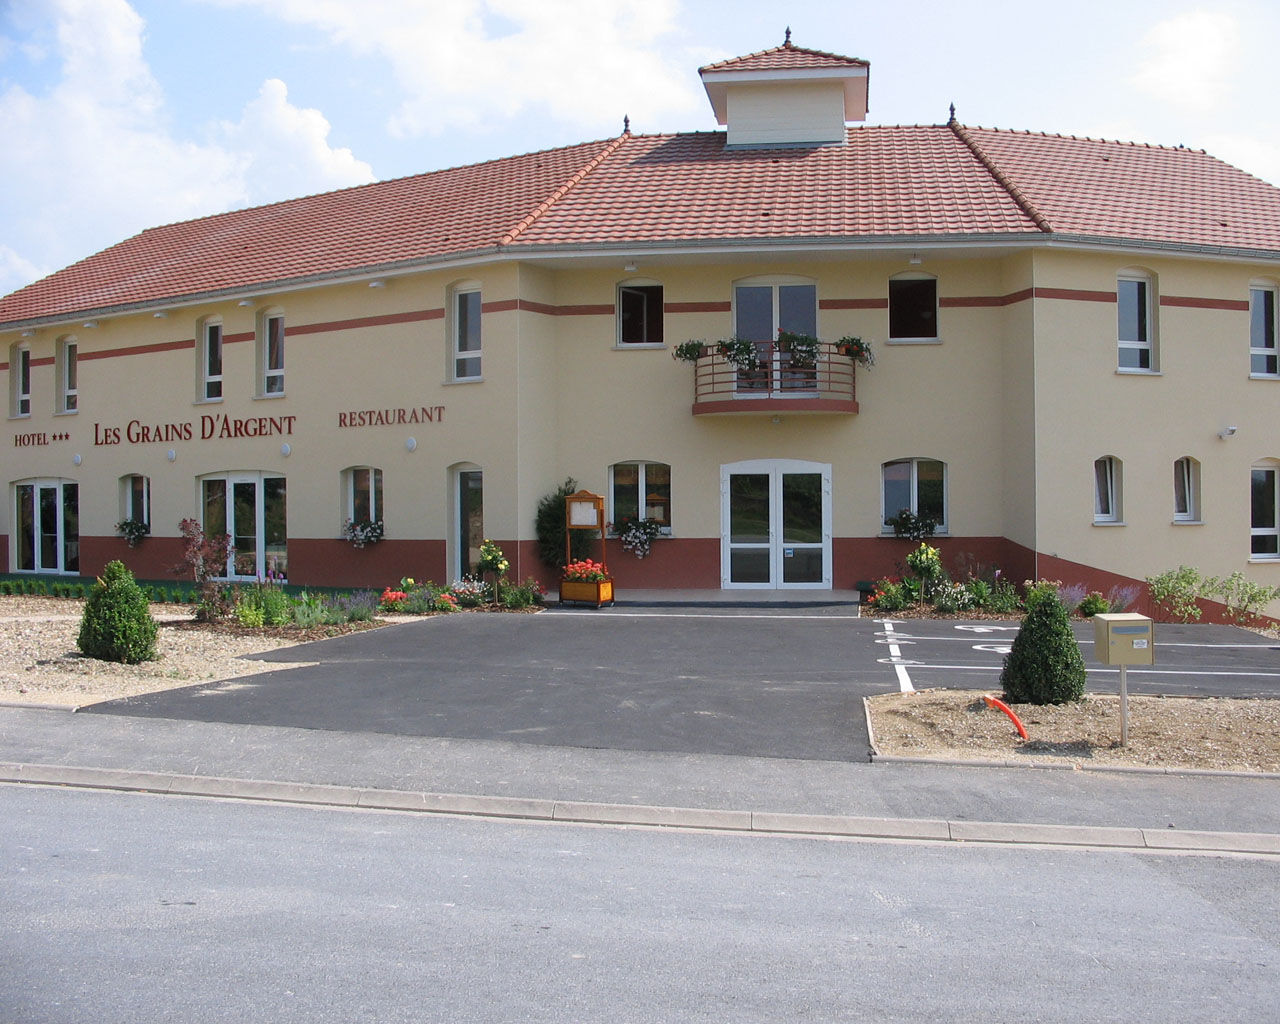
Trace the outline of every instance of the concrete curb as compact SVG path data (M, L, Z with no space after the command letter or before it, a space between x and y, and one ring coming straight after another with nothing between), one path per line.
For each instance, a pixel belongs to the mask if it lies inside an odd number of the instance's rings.
M156 794L213 797L299 804L572 823L691 828L757 834L1072 847L1178 852L1261 854L1280 857L1280 835L1273 834L926 819L905 819L598 803L476 795L415 792L58 765L0 762L0 783L51 785Z
M1203 769L1172 767L1089 764L1080 762L1062 763L1038 763L1027 760L979 760L934 758L882 755L873 751L870 760L875 763L910 765L924 765L965 768L1003 768L1133 774L1192 776L1273 780L1280 779L1280 773Z

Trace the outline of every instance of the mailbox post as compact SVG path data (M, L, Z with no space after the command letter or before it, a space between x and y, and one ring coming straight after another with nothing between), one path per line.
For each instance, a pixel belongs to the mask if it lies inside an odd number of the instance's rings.
M1098 614L1093 617L1095 628L1095 655L1102 664L1118 666L1121 706L1121 746L1127 746L1128 730L1128 710L1126 669L1128 665L1150 665L1154 663L1154 624L1152 618L1134 613Z

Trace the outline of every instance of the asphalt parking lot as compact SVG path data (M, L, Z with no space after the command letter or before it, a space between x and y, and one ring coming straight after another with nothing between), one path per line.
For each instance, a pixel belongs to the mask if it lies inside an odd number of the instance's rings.
M878 693L942 686L998 691L1001 661L1017 630L1013 623L860 619L831 608L616 609L556 610L537 615L462 615L436 617L254 657L270 662L315 661L319 663L105 703L82 709L88 713L577 747L855 761L869 756L862 697ZM1232 627L1156 625L1156 665L1127 672L1130 692L1280 697L1280 644ZM1094 663L1090 625L1077 625L1092 691L1115 691L1119 675Z

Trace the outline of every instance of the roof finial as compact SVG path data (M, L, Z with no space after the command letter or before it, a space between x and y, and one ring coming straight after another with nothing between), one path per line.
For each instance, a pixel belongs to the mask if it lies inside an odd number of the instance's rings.
M630 134L630 124L629 115L624 115L624 123L623 134Z
M956 123L956 109L953 101L950 105L950 110L948 124L952 124Z
M791 37L792 32L790 26L787 26L785 32L784 47L790 48L792 46Z

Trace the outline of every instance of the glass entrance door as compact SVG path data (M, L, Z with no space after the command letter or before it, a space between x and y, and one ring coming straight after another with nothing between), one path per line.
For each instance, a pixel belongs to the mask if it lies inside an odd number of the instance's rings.
M229 536L231 544L225 574L230 579L251 580L271 578L283 581L287 579L286 487L284 477L251 474L242 476L206 478L203 482L204 532L209 537Z
M830 466L790 460L758 460L722 467L722 587L830 589L831 583L830 507Z

